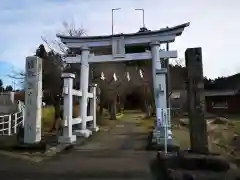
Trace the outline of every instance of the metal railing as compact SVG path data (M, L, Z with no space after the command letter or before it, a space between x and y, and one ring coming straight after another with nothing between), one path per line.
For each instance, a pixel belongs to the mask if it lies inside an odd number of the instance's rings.
M17 102L18 106L18 110L19 112L11 114L4 115L0 115L0 135L3 136L10 136L17 133L17 127L24 124L24 112L25 106L23 102L19 101Z
M25 111L21 111L13 114L5 115L1 115L0 118L0 135L5 136L11 136L12 134L16 134L17 132L17 130L18 126L22 125L24 122L24 117L23 112Z

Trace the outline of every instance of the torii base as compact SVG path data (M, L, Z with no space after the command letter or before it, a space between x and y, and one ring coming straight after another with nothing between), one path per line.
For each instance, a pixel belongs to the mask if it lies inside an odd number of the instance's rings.
M58 141L60 144L72 144L76 142L76 135L72 135L71 137L61 136L59 136Z
M156 129L154 129L152 135L152 142L155 143L160 144L164 144L165 142L165 130L166 129L162 128L158 130ZM172 134L171 130L168 130L167 135L168 136L167 139L167 144L172 144Z
M83 137L87 138L92 135L92 131L88 129L83 129L85 130L76 130L72 133L75 135L79 137Z
M179 150L179 146L175 145L174 140L172 137L172 134L170 129L168 133L168 138L166 139L167 141L165 142L164 134L164 131L154 129L151 133L148 138L147 150L153 150L164 151L165 149L165 144L166 142L167 146L167 151L170 152L175 152Z
M94 132L98 132L100 130L98 126L97 126L90 129Z

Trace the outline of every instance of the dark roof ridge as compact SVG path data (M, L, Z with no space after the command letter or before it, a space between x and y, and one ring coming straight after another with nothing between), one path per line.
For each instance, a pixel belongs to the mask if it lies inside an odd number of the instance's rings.
M182 28L188 27L190 25L189 21L188 23L186 23L171 27L162 28L159 30L150 31L140 32L125 34L121 33L121 34L108 35L94 36L67 36L59 34L57 34L57 37L65 39L98 39L107 38L123 36L134 36L148 34L152 34L163 33L172 31Z

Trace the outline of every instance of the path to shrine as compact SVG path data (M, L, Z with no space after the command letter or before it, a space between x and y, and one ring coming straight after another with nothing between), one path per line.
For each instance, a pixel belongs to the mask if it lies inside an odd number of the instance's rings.
M0 175L1 179L23 179L33 180L40 179L59 179L57 180L66 179L134 179L152 179L152 168L150 168L153 160L156 156L156 152L145 151L148 135L146 131L143 127L137 125L139 121L145 121L140 118L144 114L138 113L133 113L129 114L126 114L121 120L113 121L105 128L93 137L90 141L83 145L75 147L67 152L57 155L54 157L41 163L31 163L27 161L18 160L7 157L0 157L1 164L5 164L0 166Z

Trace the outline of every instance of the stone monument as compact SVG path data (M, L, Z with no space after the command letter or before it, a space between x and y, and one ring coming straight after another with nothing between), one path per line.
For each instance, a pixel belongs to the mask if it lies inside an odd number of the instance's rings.
M39 58L35 56L31 56L26 58L26 62L25 89L25 109L24 136L24 143L28 144L32 144L39 143L41 140L41 115L42 93L42 59Z
M207 128L206 121L204 117L204 99L205 101L204 92L203 67L202 58L202 49L200 48L188 48L185 53L186 64L187 72L188 84L187 82L188 102L189 121L190 129L190 136L191 150L197 153L204 153L208 152L208 143Z

